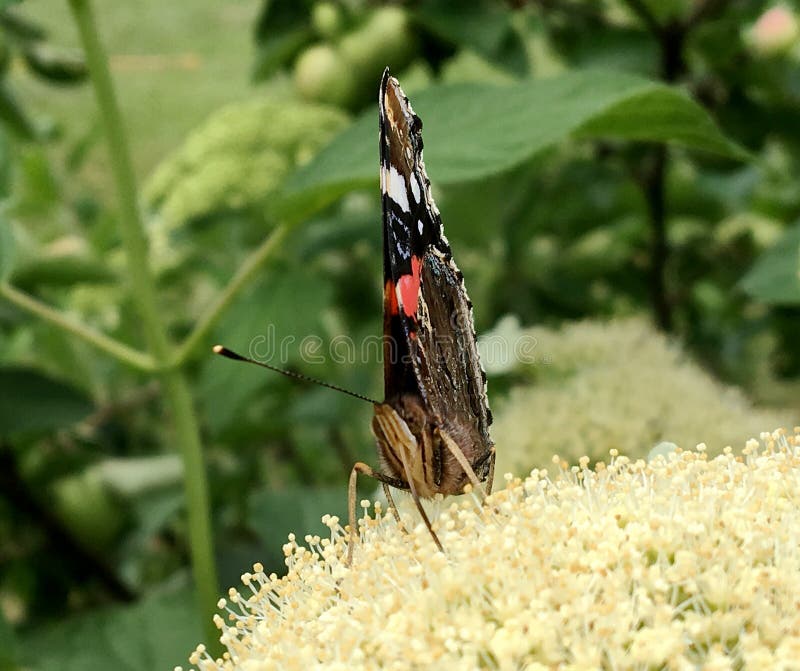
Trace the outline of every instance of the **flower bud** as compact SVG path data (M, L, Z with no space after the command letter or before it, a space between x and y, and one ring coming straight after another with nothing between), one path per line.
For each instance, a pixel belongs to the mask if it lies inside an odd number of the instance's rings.
M776 5L763 13L748 31L746 35L746 40L755 53L764 56L770 56L779 55L787 52L797 43L800 36L800 24L797 17L787 5Z

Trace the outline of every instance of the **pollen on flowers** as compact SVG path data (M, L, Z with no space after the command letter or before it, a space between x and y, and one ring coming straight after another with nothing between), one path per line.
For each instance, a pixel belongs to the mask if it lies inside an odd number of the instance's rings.
M370 508L359 522L360 538L352 568L345 565L348 537L337 518L325 516L329 537L307 537L303 546L292 535L285 547L287 575L267 575L259 564L243 576L243 586L219 602L227 613L215 619L228 652L223 659L212 660L202 645L189 658L202 671L325 669L517 669L796 668L800 643L800 427L792 433L762 434L762 444L751 440L738 456L731 449L712 459L702 451L678 451L647 462L613 454L602 468L563 468L551 479L544 470L534 470L526 480L511 479L481 507L474 496L443 503L434 523L447 554L438 553L422 524L404 515L405 532L399 529L392 515Z

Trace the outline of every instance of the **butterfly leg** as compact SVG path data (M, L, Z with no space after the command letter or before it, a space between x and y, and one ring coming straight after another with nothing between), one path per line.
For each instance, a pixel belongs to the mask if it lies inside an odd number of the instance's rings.
M463 469L475 490L484 493L484 497L488 495L484 490L474 470L466 458L463 452L456 442L445 432L439 432L439 435L447 448L455 458ZM489 488L492 488L490 483Z
M352 564L353 551L357 540L356 507L357 487L357 477L359 473L372 478L382 483L390 506L397 521L400 522L399 514L388 490L389 485L401 489L408 489L407 485L399 479L388 477L370 467L362 462L357 462L352 468L349 480L348 493L348 509L349 517L350 539L346 564L349 568Z
M422 504L412 477L410 468L406 460L404 458L402 461L405 473L408 480L409 488L418 511L426 527L438 549L440 551L444 553L443 547L437 535L433 529L429 518Z
M382 482L383 490L385 495L387 499L388 505L400 529L405 532L406 531L401 519L397 508L392 496L391 491L389 486L386 482Z
M492 446L487 480L486 493L487 496L491 495L492 491L495 471L496 454L496 450L494 446Z

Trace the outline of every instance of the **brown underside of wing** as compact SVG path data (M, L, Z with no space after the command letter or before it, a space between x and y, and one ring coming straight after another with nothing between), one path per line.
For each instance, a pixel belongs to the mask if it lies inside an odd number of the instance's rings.
M482 463L493 444L488 431L490 421L485 392L485 377L479 362L470 304L464 288L462 276L450 259L445 259L435 250L429 250L423 259L422 276L422 295L418 316L418 345L428 373L424 379L424 393L431 411L441 418L442 426L461 448L470 464ZM444 471L445 475L452 470L463 472L449 455L445 455Z

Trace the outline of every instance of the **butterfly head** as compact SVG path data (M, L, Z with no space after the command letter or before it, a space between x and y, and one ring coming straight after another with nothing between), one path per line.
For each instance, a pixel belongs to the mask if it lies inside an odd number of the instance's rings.
M413 481L420 498L429 498L438 493L446 495L459 494L468 482L467 474L454 457L446 443L455 444L474 469L480 481L485 481L489 468L488 455L492 444L488 436L483 436L473 422L464 421L455 416L446 419L432 416L420 397L413 393L405 393L383 404L375 404L372 430L376 438L385 471L402 481ZM488 457L483 460L478 457L484 454Z

